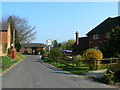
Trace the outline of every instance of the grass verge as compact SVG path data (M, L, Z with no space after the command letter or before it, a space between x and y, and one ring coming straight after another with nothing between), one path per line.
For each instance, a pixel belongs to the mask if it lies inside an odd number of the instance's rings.
M15 59L7 56L1 56L0 59L0 73L4 71L16 63L24 58L25 58L25 56L17 52L17 57Z
M66 71L80 75L86 75L82 73L84 72L93 71L94 71L97 69L89 69L89 67L85 65L85 64L81 62L80 64L81 65L77 67L75 63L73 68L73 65L72 67L70 62L68 65L62 64L61 63L48 60L43 60L46 62L61 69ZM106 69L108 65L100 65L102 66L96 70L98 70L105 69Z

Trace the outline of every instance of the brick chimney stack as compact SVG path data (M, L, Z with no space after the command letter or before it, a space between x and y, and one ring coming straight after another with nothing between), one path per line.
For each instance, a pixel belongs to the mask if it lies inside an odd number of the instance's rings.
M76 31L75 35L76 33L76 43L78 46L79 42L79 33Z

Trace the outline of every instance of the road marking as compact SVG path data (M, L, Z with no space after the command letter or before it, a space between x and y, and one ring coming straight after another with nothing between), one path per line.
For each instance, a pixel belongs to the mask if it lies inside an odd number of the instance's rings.
M41 83L37 83L35 84L39 84Z

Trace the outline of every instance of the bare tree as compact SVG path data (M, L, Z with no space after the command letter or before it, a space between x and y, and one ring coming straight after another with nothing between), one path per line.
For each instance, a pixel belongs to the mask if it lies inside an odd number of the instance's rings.
M16 28L17 36L15 37L19 38L19 40L21 43L26 42L28 42L35 39L36 37L35 36L36 32L35 31L35 27L30 26L27 19L19 17L20 16L16 16L12 15L14 16L10 16L8 17L3 19L3 22L10 22L12 25L12 30L14 26L15 30Z

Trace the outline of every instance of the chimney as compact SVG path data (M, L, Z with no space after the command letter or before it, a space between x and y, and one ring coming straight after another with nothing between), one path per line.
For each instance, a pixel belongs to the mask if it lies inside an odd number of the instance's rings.
M76 43L78 46L79 42L79 33L76 31L75 35L76 33Z

